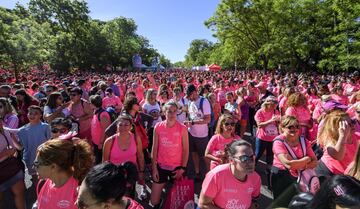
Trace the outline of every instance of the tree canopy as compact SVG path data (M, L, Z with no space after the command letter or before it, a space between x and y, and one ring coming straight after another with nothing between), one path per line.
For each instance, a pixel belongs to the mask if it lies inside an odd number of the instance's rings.
M86 2L81 0L30 0L28 9L18 3L14 9L8 9L0 7L0 65L5 68L14 68L16 73L19 70L27 69L31 66L36 65L41 66L47 62L53 69L61 71L66 71L73 68L91 69L101 69L110 64L114 69L118 67L127 68L132 66L132 56L135 54L140 54L144 64L149 65L154 57L159 57L163 65L170 66L170 61L151 46L149 41L146 37L142 36L137 33L137 25L133 19L122 17L118 17L109 21L104 21L93 19L89 15L89 10Z
M235 63L244 68L254 67L265 69L273 68L280 64L293 69L327 71L347 71L360 68L360 2L355 0L222 0L213 16L206 20L205 25L212 30L218 41L209 48L196 51L196 44L191 43L185 61L186 66L208 64L216 62L224 67L232 68Z

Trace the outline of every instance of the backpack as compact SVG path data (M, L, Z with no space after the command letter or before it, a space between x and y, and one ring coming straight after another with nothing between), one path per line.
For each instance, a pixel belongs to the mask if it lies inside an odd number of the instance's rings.
M96 112L98 119L98 121L100 121L100 117L101 113L105 111L109 114L111 122L111 123L115 121L118 117L119 115L116 111L114 107L108 107L105 109L102 108L97 111Z
M320 189L320 181L314 169L305 169L303 170L299 170L298 174L297 185L298 189L302 192L308 192L314 194ZM294 160L298 159L297 157L291 148L287 143L285 140L278 138L274 140L278 140L282 142L285 146L289 153ZM301 147L303 154L303 156L306 156L306 143L305 138L301 135L300 140Z

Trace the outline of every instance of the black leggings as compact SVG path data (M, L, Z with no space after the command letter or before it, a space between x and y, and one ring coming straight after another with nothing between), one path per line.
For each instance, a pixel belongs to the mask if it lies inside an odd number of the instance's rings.
M273 167L271 173L271 183L273 191L274 200L273 205L273 207L282 207L287 208L293 196L297 194L296 188L295 185L297 178L293 177L288 170L277 170L277 169Z

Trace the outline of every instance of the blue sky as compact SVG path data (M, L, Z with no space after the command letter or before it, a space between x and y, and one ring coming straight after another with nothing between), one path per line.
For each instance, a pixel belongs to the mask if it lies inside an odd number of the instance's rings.
M109 20L121 16L134 19L138 27L138 34L147 37L152 45L173 62L182 61L190 44L193 39L207 39L214 42L217 40L212 37L211 31L204 26L204 21L213 15L220 0L87 0L90 11L90 16L94 19ZM0 6L8 8L13 8L17 0L0 0ZM20 0L20 4L26 4L29 0Z

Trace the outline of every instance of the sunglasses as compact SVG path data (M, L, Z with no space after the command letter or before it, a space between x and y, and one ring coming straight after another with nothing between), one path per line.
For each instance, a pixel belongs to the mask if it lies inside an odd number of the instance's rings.
M232 122L230 123L227 122L223 124L226 126L231 126L229 125L234 126L237 124L234 122Z
M249 162L253 162L255 160L255 156L254 154L252 155L244 155L236 157L233 157L238 160L242 163Z
M64 129L52 128L51 131L52 133L56 133L60 132L62 134L67 132L67 129L63 128Z
M128 123L118 123L118 126L125 126L123 127L127 126L130 126L132 124Z
M45 165L47 165L42 162L36 161L33 162L33 167L34 169L38 169L40 166Z
M90 207L99 203L100 202L91 203L93 204L86 204L83 200L79 199L75 202L76 207L79 209L85 209Z
M292 126L288 126L285 128L290 129L298 129L301 127L298 125L290 125Z
M360 114L360 110L357 110L356 113ZM0 107L1 107L1 106L0 105Z

